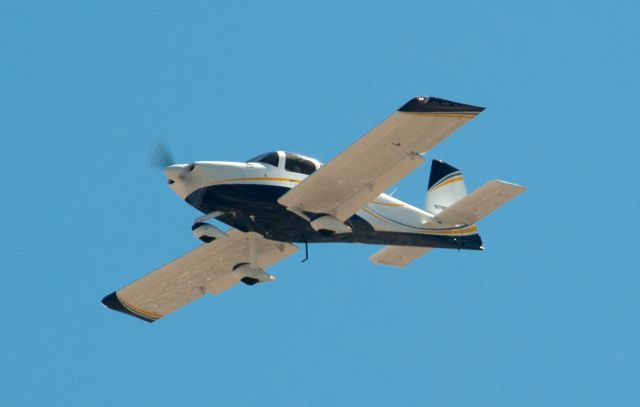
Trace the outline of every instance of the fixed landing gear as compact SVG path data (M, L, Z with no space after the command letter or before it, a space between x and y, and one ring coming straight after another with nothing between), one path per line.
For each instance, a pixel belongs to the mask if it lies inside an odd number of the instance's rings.
M256 284L260 281L259 280L254 278L248 277L244 277L240 280L245 284L251 286Z
M244 263L239 263L234 266L233 270L239 280L243 283L250 286L254 285L258 283L268 282L272 282L276 280L274 276L269 274L263 269L256 265L251 265L250 263L242 262Z
M319 232L322 236L327 237L333 236L336 232L334 230L324 229L318 229L318 234Z
M223 214L219 210L200 217L195 220L192 226L192 232L196 238L200 240L205 243L209 243L227 236L227 234L218 228L206 222L207 220L215 218Z
M343 222L334 217L330 215L322 215L315 219L310 222L311 227L315 230L321 234L326 237L331 236L335 234L352 233L352 228Z
M272 282L277 279L273 276L266 272L263 268L258 265L258 258L259 254L258 239L260 235L254 232L247 232L248 244L248 258L249 262L242 262L235 265L232 270L237 279L244 284L251 286L259 283Z
M227 236L225 232L210 224L202 222L195 222L192 227L192 232L196 238L200 240L205 243L209 243L217 239L223 238Z

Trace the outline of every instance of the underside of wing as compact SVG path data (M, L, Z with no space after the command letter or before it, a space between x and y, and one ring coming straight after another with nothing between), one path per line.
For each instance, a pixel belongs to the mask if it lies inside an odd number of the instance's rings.
M392 246L385 246L379 251L372 255L370 259L373 263L388 265L398 267L404 267L418 258L432 250L431 248L427 247Z
M411 100L348 148L279 199L279 203L297 212L303 211L317 213L330 214L343 221L390 187L425 161L421 156L483 110L481 107L466 105L431 97L419 97Z
M239 280L233 270L236 265L251 262L250 235L236 230L231 230L226 237L207 244L204 244L136 281L110 294L103 299L103 304L112 309L152 322L199 298L207 293L218 294L235 285ZM298 248L292 244L273 241L260 237L254 238L255 259L258 266L263 269L296 252Z

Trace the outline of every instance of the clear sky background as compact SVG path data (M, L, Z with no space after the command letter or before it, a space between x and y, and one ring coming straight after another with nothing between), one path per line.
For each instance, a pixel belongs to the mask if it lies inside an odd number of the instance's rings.
M389 405L479 406L552 405L637 405L640 400L640 310L637 235L640 213L637 163L640 84L638 2L580 1L504 2L189 2L141 1L1 2L0 7L0 151L3 157L1 226L0 405L158 406L195 405ZM178 161L211 160L241 161L271 149L291 150L327 161L412 97L428 94L488 109L425 157L444 159L463 170L470 191L495 177L529 186L527 192L480 223L485 252L434 251L402 270L370 264L367 257L380 248L361 245L311 245L311 260L303 264L300 252L271 269L278 283L253 287L238 286L218 297L208 296L152 325L102 307L100 298L198 245L189 228L198 213L168 190L164 176L146 165L149 152L159 135L171 146ZM430 168L425 165L400 182L395 196L421 207Z

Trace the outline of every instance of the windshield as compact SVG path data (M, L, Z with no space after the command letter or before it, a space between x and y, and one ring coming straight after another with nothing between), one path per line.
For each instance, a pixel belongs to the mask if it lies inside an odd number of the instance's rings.
M278 167L279 161L279 156L277 152L271 152L263 154L262 154L258 156L251 159L247 160L247 162L255 162L267 164L272 165L276 167Z

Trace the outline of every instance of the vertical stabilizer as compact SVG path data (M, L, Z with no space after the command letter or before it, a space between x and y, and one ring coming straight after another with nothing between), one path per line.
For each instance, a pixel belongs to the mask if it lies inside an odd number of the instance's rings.
M432 163L425 205L425 210L435 215L447 208L460 199L467 195L467 192L463 176L460 170L440 160L433 160Z

